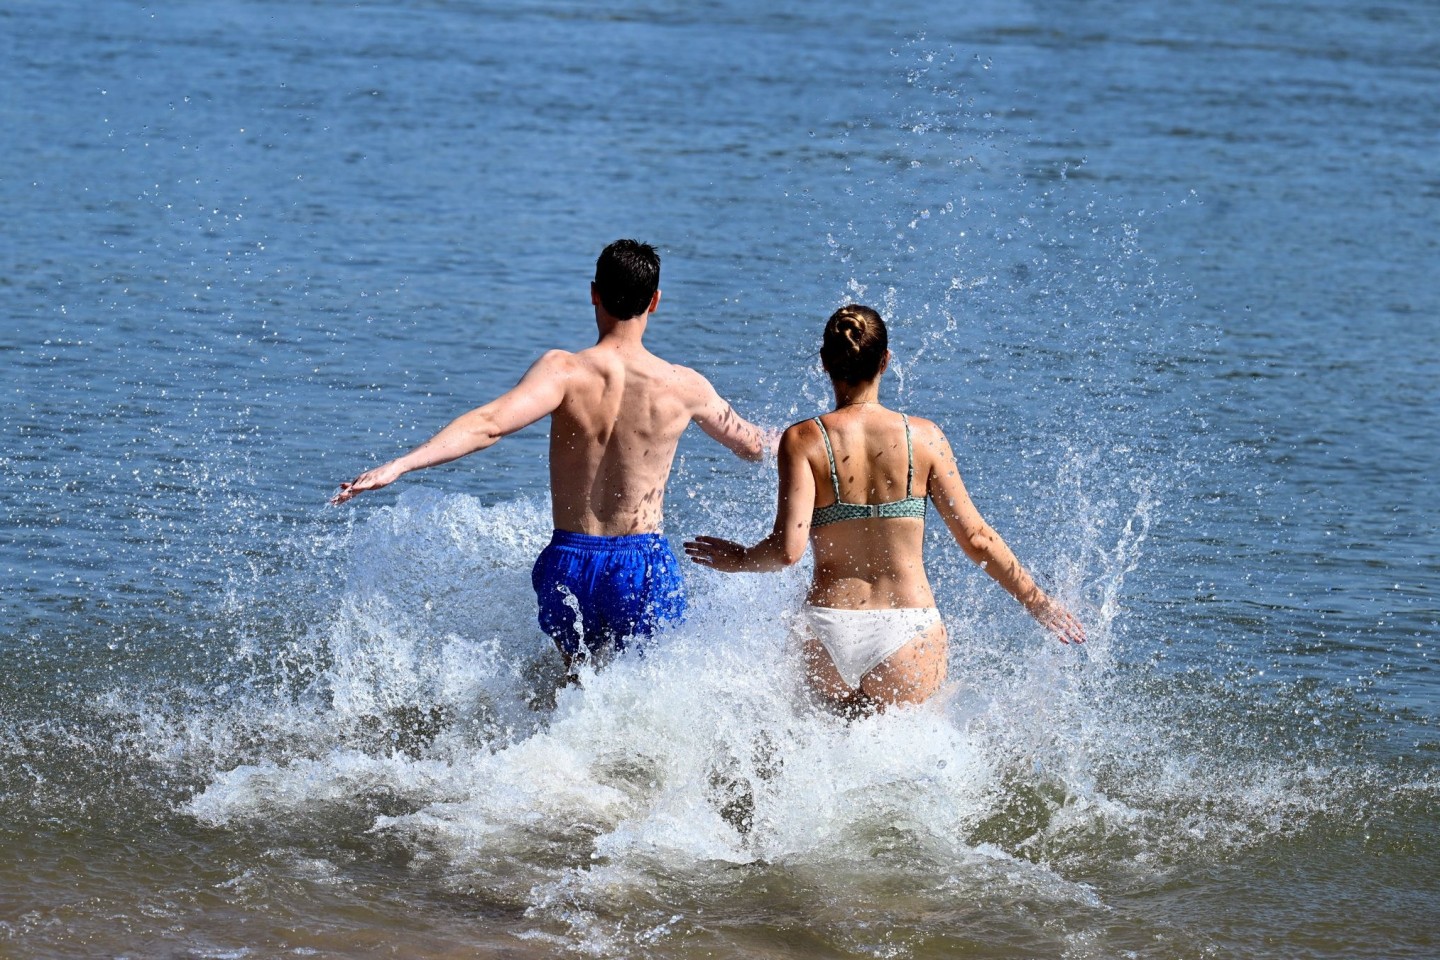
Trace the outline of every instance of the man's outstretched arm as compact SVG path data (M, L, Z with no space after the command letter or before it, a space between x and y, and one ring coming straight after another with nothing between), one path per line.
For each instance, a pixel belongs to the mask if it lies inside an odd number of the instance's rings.
M362 492L382 488L407 473L451 461L491 446L500 439L552 413L562 402L571 365L570 354L551 350L531 366L516 386L496 399L457 418L424 443L403 456L363 473L353 481L341 484L339 492L330 500L332 504L343 503Z
M765 431L742 417L718 394L710 383L698 374L694 374L698 382L696 411L691 418L707 435L719 442L744 460L760 461L766 452L775 453L779 440L779 431Z

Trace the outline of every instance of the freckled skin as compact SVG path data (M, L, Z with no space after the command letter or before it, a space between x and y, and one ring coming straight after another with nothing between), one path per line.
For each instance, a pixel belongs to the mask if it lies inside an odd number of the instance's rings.
M608 343L603 340L596 346L564 358L567 368L565 397L551 415L550 470L556 528L575 532L609 536L655 531L662 527L664 492L679 440L689 423L705 416L701 426L743 456L760 452L759 432L716 396L712 386L693 370L663 361L636 343Z
M775 523L769 536L751 548L717 537L698 537L684 546L693 561L726 572L767 572L798 563L809 543L816 562L806 602L816 606L858 610L934 606L923 557L923 521L917 518L857 519L811 529L813 510L835 502L822 433L812 420L789 426L779 442L779 490ZM914 456L913 494L927 497L963 551L1062 642L1084 642L1084 628L1069 611L1046 594L975 507L966 490L948 440L936 423L910 416ZM878 404L879 383L888 364L888 351L874 380L853 384L833 380L837 408L822 417L835 451L841 498L848 503L881 503L904 498L908 465L902 416ZM842 709L870 709L925 700L939 689L946 674L947 640L943 624L935 624L864 676L858 692L846 687L821 643L806 630L801 640L812 688L823 698Z
M503 437L545 417L550 416L550 473L554 524L557 529L590 535L615 536L658 531L663 523L664 492L680 437L692 421L742 459L760 460L768 442L757 427L738 415L697 371L668 362L649 352L641 342L651 313L658 305L661 293L657 290L646 312L622 321L608 315L591 286L599 339L593 347L574 353L554 349L535 362L512 390L458 418L412 452L366 472L342 487L331 503L343 503L362 492L382 488L408 472L447 462L488 447Z

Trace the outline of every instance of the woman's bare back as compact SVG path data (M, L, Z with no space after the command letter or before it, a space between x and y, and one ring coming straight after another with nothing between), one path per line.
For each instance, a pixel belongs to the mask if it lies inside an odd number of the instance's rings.
M932 606L934 601L923 565L924 520L916 517L858 519L826 525L810 532L816 565L807 601L813 605L852 609ZM904 421L901 415L873 402L844 407L822 417L833 451L841 501L854 504L877 504L897 501L907 496L907 476L910 472ZM822 431L812 422L813 443L806 443L807 461L815 481L815 507L822 509L836 502ZM910 423L914 461L908 494L924 498L933 461L927 443L915 442L934 425L912 417Z

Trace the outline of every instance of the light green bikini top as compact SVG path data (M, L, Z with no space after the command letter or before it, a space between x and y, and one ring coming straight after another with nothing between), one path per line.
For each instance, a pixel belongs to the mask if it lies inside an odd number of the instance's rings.
M912 495L913 475L914 471L912 438L908 418L901 414L904 425L907 449L907 470L906 495L903 499L875 504L863 504L847 503L841 500L836 463L829 434L819 417L813 418L820 429L824 441L832 485L836 499L835 503L813 509L811 529L847 520L880 518L918 518L923 520L926 515L926 498Z

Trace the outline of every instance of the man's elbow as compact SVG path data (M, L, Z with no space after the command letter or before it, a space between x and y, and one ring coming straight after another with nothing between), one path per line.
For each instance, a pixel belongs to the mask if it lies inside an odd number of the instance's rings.
M781 438L780 432L773 429L762 429L753 425L740 456L747 461L756 462L763 460L767 454L778 455Z
M756 462L762 460L765 450L762 439L757 433L750 436L743 435L720 438L722 443L740 459L751 462Z
M470 439L469 445L473 451L489 447L501 439L505 434L494 417L487 414L478 417L467 426Z

